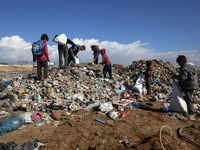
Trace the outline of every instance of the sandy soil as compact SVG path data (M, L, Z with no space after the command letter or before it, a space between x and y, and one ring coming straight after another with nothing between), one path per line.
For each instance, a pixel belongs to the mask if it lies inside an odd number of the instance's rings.
M36 126L36 123L23 125L19 130L12 131L0 136L0 144L1 142L5 143L10 141L14 141L21 145L26 142L31 141L38 139L42 142L48 144L40 148L40 150L75 150L79 147L79 150L124 150L128 149L147 150L162 150L160 139L160 132L161 128L163 127L161 136L164 147L167 150L195 150L200 149L192 144L178 137L177 132L179 128L185 126L194 124L196 127L200 127L200 120L193 121L185 120L171 119L163 112L158 111L163 107L162 103L157 101L155 102L148 101L139 103L149 107L149 109L131 109L131 113L126 117L122 120L118 121L114 121L106 116L98 113L98 111L92 111L94 112L80 110L71 114L67 119L58 121L52 120L48 124L46 123L39 127ZM194 130L184 130L184 135L187 136L196 142L200 143L200 130ZM93 119L99 119L105 122L109 122L111 125L99 123ZM1 118L0 122L4 120L6 118ZM170 128L172 132L172 139L171 137ZM15 114L19 114L21 112L15 112ZM164 127L162 126L166 125L169 127ZM20 68L14 68L15 70Z
M33 65L11 65L7 66L0 66L0 71L19 71L28 70L32 70L33 69Z

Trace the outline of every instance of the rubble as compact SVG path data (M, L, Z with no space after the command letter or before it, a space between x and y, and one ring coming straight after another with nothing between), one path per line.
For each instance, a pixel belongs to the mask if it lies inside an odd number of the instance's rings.
M59 119L62 115L67 116L74 111L81 110L89 111L94 110L100 111L107 114L110 118L117 119L123 119L129 114L131 109L145 109L146 107L136 103L149 100L152 101L159 101L164 104L163 108L167 111L167 109L172 89L172 83L171 74L176 71L175 67L170 62L164 61L152 60L152 94L150 98L146 97L145 81L143 84L142 91L138 92L137 88L135 88L136 82L139 77L144 71L146 66L145 61L141 60L142 61L135 61L128 67L119 70L113 66L113 80L102 78L102 66L95 65L91 63L81 64L75 67L70 67L66 69L59 69L54 66L49 67L49 73L48 75L50 80L46 81L40 80L42 81L36 80L36 71L35 69L28 71L8 71L10 72L1 71L0 86L0 112L6 112L10 113L17 110L34 113L38 112L51 114L52 112L59 114L53 119ZM198 99L200 96L199 90L195 90L194 99ZM196 107L196 112L200 112L197 106ZM5 114L0 113L0 117Z

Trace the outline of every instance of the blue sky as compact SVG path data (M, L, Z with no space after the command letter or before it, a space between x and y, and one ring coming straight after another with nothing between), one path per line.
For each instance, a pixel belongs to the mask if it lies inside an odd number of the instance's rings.
M0 7L1 20L0 27L0 62L16 63L18 61L32 61L30 48L32 43L40 38L43 33L48 34L50 40L47 42L51 61L58 63L57 44L51 41L55 34L66 34L68 38L72 40L77 44L86 44L86 51L78 53L81 62L86 62L91 61L93 57L89 45L95 43L99 43L101 48L105 48L112 63L130 65L133 60L149 59L168 60L176 66L175 60L179 54L183 54L188 58L188 62L193 62L195 65L200 66L200 18L200 0L110 0L75 0L71 1L61 0L45 0L41 1L37 0L32 1L18 0L5 0L7 1L0 0Z

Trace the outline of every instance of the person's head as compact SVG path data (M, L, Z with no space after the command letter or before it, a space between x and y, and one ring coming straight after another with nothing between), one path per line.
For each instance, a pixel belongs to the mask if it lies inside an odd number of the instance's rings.
M146 61L146 66L149 67L152 65L152 61L150 60L148 61Z
M176 61L179 65L180 66L181 66L187 63L187 58L183 55L179 55L176 60Z
M101 49L100 53L101 51L101 55L103 55L107 52L106 51L105 49Z
M41 41L47 42L49 39L47 34L42 34L41 39Z
M82 51L86 50L85 49L85 46L83 44L80 49Z
M93 44L91 47L91 51L92 49L94 51L96 48L95 44L94 46Z
M59 35L56 34L53 39L52 41L54 42L55 38Z

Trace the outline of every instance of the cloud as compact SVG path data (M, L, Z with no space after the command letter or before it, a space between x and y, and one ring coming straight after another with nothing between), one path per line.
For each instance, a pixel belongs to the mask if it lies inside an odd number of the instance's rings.
M84 45L86 46L86 50L78 53L78 56L80 60L80 62L92 62L93 58L93 51L91 51L90 45L95 44L100 44L100 49L105 48L106 52L110 59L113 65L114 64L122 64L126 66L130 65L134 60L142 60L140 59L148 60L150 59L165 60L170 62L177 67L177 63L175 62L178 55L184 55L188 58L188 62L193 62L195 65L200 66L200 62L199 61L200 55L197 50L185 50L173 51L165 52L152 50L147 47L151 47L150 43L143 43L140 41L136 41L132 43L128 44L121 44L116 42L104 41L100 41L96 39L84 39L86 40L76 38L72 40L75 41L73 42L80 45ZM1 62L12 64L17 64L19 60L20 61L27 61L30 63L32 62L31 43L26 41L22 38L16 35L13 36L1 38L0 43L0 58ZM55 42L55 45L48 45L50 60L55 63L58 64L58 54L57 45ZM101 60L101 54L99 57L99 63Z

